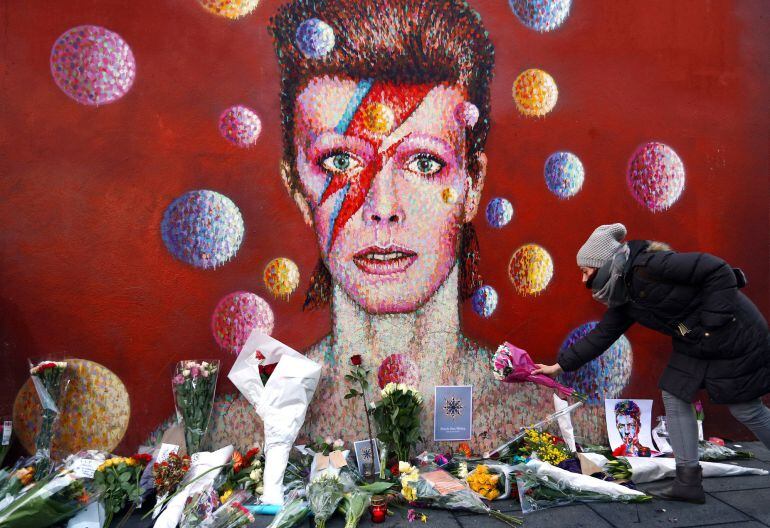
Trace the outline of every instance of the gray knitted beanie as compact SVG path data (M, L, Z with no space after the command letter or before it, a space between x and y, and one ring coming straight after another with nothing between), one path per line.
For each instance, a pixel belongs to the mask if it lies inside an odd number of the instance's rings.
M577 253L577 264L581 267L586 267L601 268L606 262L610 260L619 248L623 245L621 242L626 235L627 231L624 225L620 223L605 225L597 227Z

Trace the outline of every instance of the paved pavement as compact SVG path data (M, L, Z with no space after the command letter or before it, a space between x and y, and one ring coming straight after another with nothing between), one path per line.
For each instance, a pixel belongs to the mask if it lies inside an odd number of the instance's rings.
M523 516L525 528L585 527L590 528L703 527L718 528L728 526L738 528L756 528L770 526L770 475L716 478L704 479L704 487L707 493L706 505L697 505L657 500L642 504L582 503L543 510ZM423 510L428 516L426 527L447 528L505 528L504 524L483 515L437 510ZM740 443L742 449L753 452L756 459L735 461L741 465L770 470L770 452L757 442ZM385 523L373 525L367 519L359 524L361 528L389 528L404 527L419 528L423 523L408 523L405 511L397 510ZM521 515L518 503L511 501L495 501L494 506L502 511ZM256 528L266 528L272 517L260 517L252 526ZM327 524L327 528L344 528L344 521L337 516ZM152 524L141 522L135 517L125 527L144 527ZM308 520L302 528L312 528L312 523Z

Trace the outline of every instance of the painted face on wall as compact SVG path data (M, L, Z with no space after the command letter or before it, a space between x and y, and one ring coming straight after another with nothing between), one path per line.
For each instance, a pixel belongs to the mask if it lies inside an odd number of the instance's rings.
M483 173L473 184L466 171L465 148L465 122L460 114L466 99L460 88L444 85L404 85L330 77L315 77L297 97L295 124L296 163L304 198L310 211L322 256L333 277L350 297L370 313L395 313L413 311L427 301L445 280L455 263L458 234L463 223L475 214Z
M635 441L638 435L638 423L632 416L626 415L616 415L616 425L620 435L625 444Z

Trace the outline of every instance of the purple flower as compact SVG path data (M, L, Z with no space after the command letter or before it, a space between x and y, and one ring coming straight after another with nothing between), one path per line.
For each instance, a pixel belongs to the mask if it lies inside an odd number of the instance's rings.
M192 378L196 378L200 375L200 371L199 367L195 366L196 367L192 367L190 371L191 375Z
M413 509L409 509L407 513L407 519L409 522L413 522L417 520L418 516L417 512Z
M440 466L446 465L449 461L448 461L447 457L441 454L439 454L434 457L434 463Z
M172 379L172 383L175 385L178 385L184 383L185 380L183 375L182 374L178 374Z

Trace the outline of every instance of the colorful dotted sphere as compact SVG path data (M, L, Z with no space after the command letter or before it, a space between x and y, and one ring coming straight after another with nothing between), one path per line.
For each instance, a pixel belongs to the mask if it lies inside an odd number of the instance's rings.
M53 78L58 87L67 95L79 103L87 105L99 105L113 102L124 96L132 86L136 73L136 65L134 56L129 46L118 34L99 26L86 25L73 28L62 34L55 42L50 57L50 66Z
M579 158L571 152L557 152L548 157L546 162L544 171L546 183L549 190L558 197L564 199L570 198L576 195L580 190L584 181L584 168Z
M682 161L673 149L663 143L655 142L650 142L639 148L630 160L627 175L627 182L631 193L638 202L652 211L657 212L663 211L669 208L677 201L684 189L685 183L685 173Z
M200 5L212 13L231 19L236 19L244 16L252 12L257 6L259 0L199 0Z
M542 70L536 69L528 69L521 73L516 79L513 86L513 95L516 106L520 113L526 116L544 116L554 108L558 99L558 91L557 86L553 78L549 74Z
M276 258L267 265L264 271L264 281L267 288L275 297L287 297L296 290L299 284L300 274L298 266L291 260L287 258Z
M272 310L267 302L256 294L244 291L237 291L222 298L216 307L212 316L211 325L213 336L221 348L234 354L238 354L253 330L257 329L262 333L268 335L272 333L274 325L274 316Z
M518 19L528 28L541 32L551 31L559 27L565 20L569 14L571 4L571 0L509 0L511 8Z
M454 188L448 187L443 189L441 194L442 200L447 204L452 204L456 203L459 197L458 192Z
M296 44L299 49L307 58L316 59L322 58L333 50L335 43L335 36L332 27L323 21L316 18L312 18L303 22L298 28L296 34Z
M395 118L393 110L385 104L379 103L373 103L364 110L363 116L364 126L370 131L377 134L385 134L391 131L394 124Z
M378 370L378 383L380 388L384 388L388 383L403 383L409 385L416 385L419 379L419 370L417 364L410 358L402 354L391 354L383 360Z
M486 318L490 317L494 312L498 303L498 294L491 286L485 285L476 290L471 298L473 310L480 316Z
M480 114L478 107L472 103L466 101L456 106L455 113L455 118L464 126L473 128L478 121Z
M257 114L248 107L237 105L226 109L221 115L219 119L219 130L222 136L229 141L239 147L246 148L254 145L259 137L262 127L261 122Z
M560 382L577 390L587 396L589 404L601 404L605 398L618 398L630 379L632 364L632 349L629 341L625 336L621 336L614 344L601 355L575 371L562 373L559 378ZM581 339L597 326L598 322L594 321L582 325L572 331L561 345L562 349L572 345Z
M549 253L539 245L533 244L526 244L515 251L509 263L509 277L517 293L524 295L536 295L545 290L553 277L553 261Z
M210 269L222 265L234 256L240 247L244 233L244 223L240 212L235 204L227 197L214 191L206 190L195 190L187 193L178 198L166 209L161 226L162 238L169 252L178 259L197 268Z
M500 197L494 197L488 204L486 210L486 217L489 223L492 227L499 228L503 227L511 221L514 212L512 204L507 199Z

